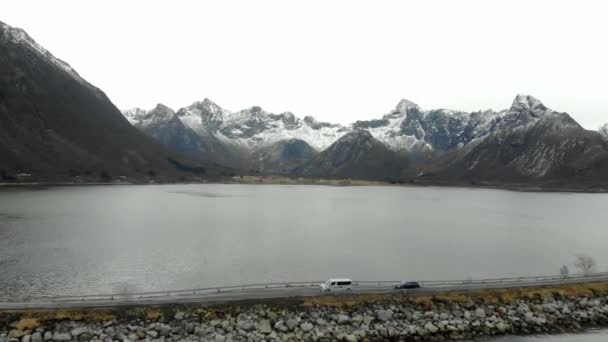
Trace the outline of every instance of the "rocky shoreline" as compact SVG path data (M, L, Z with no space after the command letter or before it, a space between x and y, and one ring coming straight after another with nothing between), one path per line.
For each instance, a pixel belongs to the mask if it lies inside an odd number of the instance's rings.
M477 340L503 335L522 335L581 331L588 328L608 326L608 293L603 286L601 290L587 288L583 294L569 295L570 290L552 289L516 295L506 293L486 295L450 294L443 296L419 296L397 295L382 297L341 296L280 302L227 304L210 307L197 305L180 305L118 309L107 311L88 310L85 314L61 311L49 312L0 313L0 342L81 341L272 341L428 341Z

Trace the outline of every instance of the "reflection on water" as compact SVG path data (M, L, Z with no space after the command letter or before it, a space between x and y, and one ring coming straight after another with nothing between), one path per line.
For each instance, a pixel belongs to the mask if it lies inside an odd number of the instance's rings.
M319 280L340 276L361 280L428 280L502 277L558 273L562 263L571 266L575 255L584 252L596 258L600 271L608 267L608 231L604 225L608 220L608 194L525 193L494 190L418 187L349 187L209 184L205 185L97 186L53 188L45 191L12 190L0 192L0 286L0 297L98 293L129 290L146 291L195 288L248 283Z

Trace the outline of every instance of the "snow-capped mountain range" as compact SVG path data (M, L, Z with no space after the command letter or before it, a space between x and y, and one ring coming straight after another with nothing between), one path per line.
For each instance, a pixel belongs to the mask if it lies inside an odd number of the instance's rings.
M257 106L234 112L222 108L208 99L194 103L175 112L160 104L153 110L145 110L138 108L122 111L126 118L134 125L144 130L149 126L155 126L177 118L187 127L200 136L213 136L223 143L234 146L253 150L271 145L278 142L293 139L303 140L319 152L324 150L346 133L361 129L369 131L372 136L394 151L444 151L460 148L493 132L521 127L537 122L540 118L553 112L532 96L526 95L517 95L510 109L497 112L490 110L470 113L448 109L422 110L417 104L405 99L401 100L395 108L377 120L357 121L347 126L316 121L312 116L306 116L302 119L289 112L278 114L270 113ZM158 107L167 108L159 111Z
M391 111L374 120L357 121L347 126L316 121L310 116L299 118L289 112L274 115L257 106L234 112L222 108L208 99L190 105L175 112L161 105L150 111L135 109L123 112L131 123L142 130L168 144L183 151L188 149L177 143L176 135L199 136L200 151L209 150L214 146L224 146L222 162L241 161L230 165L252 170L292 172L286 168L286 164L297 175L319 176L323 174L334 176L360 175L403 178L405 174L411 175L446 174L444 178L454 175L483 179L485 174L497 171L496 177L515 179L522 177L540 178L553 174L559 174L564 167L576 168L572 161L584 155L587 161L608 156L608 149L598 133L585 130L567 114L549 109L539 100L529 95L517 95L509 109L498 111L491 110L471 112L444 109L424 110L411 101L403 99ZM608 137L608 125L599 130L604 138ZM184 129L175 129L176 122L183 124ZM308 152L294 155L295 150ZM376 153L368 153L371 145ZM289 162L284 156L291 155ZM385 152L378 145L386 147Z
M309 116L299 117L289 112L277 114L255 107L231 112L206 99L175 111L161 104L150 110L134 109L120 113L103 92L86 81L66 63L56 58L21 30L0 22L0 75L0 94L5 100L0 109L0 158L3 162L3 176L22 173L34 174L41 179L59 179L109 177L113 174L127 175L144 179L151 177L168 179L259 173L281 173L304 177L367 178L413 183L442 184L529 184L592 189L608 189L608 124L595 131L584 130L569 114L551 110L532 96L518 94L508 110L468 112L446 109L424 110L411 101L401 100L396 107L374 120L357 121L348 125L320 122Z

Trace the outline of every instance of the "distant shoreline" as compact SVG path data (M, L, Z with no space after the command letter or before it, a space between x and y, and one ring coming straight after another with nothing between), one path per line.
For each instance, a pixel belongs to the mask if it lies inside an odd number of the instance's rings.
M537 185L509 184L484 184L474 185L458 183L433 183L429 182L407 183L392 183L385 181L369 180L347 179L303 178L294 178L275 176L243 176L242 178L227 180L213 180L201 182L194 181L192 182L185 181L167 182L130 182L126 181L116 182L8 182L0 183L0 190L14 188L37 188L71 186L114 186L137 185L167 185L172 184L176 185L199 184L222 184L229 185L233 184L252 185L313 185L336 186L373 186L418 187L455 188L497 190L503 190L521 192L554 193L597 193L599 194L608 193L608 188L557 187Z

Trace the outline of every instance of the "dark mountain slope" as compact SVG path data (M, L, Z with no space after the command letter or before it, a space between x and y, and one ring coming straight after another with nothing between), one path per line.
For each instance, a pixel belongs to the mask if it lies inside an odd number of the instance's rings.
M174 111L166 106L158 103L155 108L149 111L139 110L124 114L132 123L135 127L164 144L178 151L196 151L202 149L202 142L198 135L184 125L177 117Z
M195 156L224 165L235 167L242 167L243 163L242 159L247 156L238 152L241 152L232 146L220 142L218 138L211 134L200 134L184 124L177 113L168 107L162 104L158 104L154 109L148 111L137 108L129 110L123 112L123 114L136 128L175 151L182 152L190 155Z
M307 162L316 156L318 152L303 140L294 139L281 141L257 151L253 154L252 167L260 172L267 173L288 173L294 168Z
M475 183L479 182L496 184L505 183L549 184L563 186L603 186L608 184L608 147L598 132L585 130L566 113L558 113L547 108L539 101L529 96L516 98L509 112L499 119L493 132L483 140L443 157L429 172L440 179L463 180Z
M23 30L11 27L0 22L0 168L7 174L27 172L41 179L63 179L77 175L93 176L102 173L108 174L137 176L152 173L168 177L184 176L190 169L202 174L202 166L209 173L215 172L214 166L198 165L189 168L184 166L193 162L183 160L131 126L103 92L82 79L70 66L53 56L29 37Z
M405 166L407 162L405 158L399 156L375 138L367 130L355 130L343 136L337 141L310 161L292 171L293 176L340 178L375 179L393 179L399 177L401 171Z

